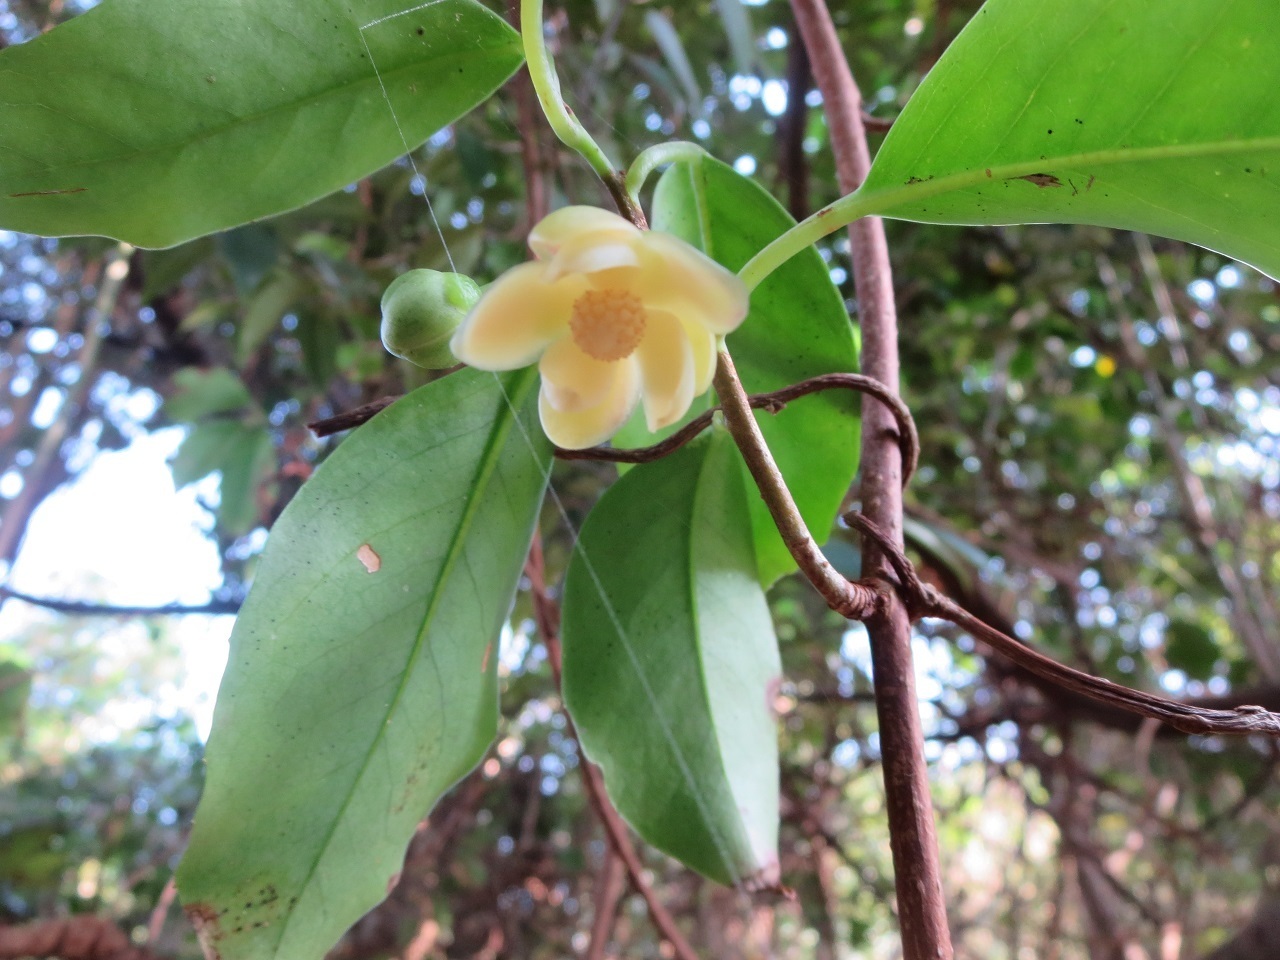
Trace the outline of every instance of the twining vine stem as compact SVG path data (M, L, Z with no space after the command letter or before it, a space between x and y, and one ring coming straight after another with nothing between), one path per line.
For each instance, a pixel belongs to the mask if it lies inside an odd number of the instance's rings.
M832 389L848 389L874 397L888 407L898 426L904 464L903 485L907 483L918 464L920 446L918 432L908 408L898 397L873 378L854 373L833 373L815 376L774 392L746 396L747 404L753 409L763 409L773 413L780 412L791 401L816 392ZM556 457L566 460L599 460L632 464L651 462L671 453L688 443L709 426L720 408L714 408L696 417L678 431L659 443L643 448L627 449L608 447L595 447L578 450L555 449Z
M815 376L773 392L747 395L749 407L779 413L790 402L804 396L831 389L847 389L874 397L885 405L897 424L904 462L903 483L907 482L918 464L920 448L918 433L909 410L900 398L872 378L855 373L834 373ZM631 464L651 462L668 455L688 443L709 426L720 408L714 408L698 416L668 438L652 446L630 449L601 446L576 450L554 448L558 459L606 461ZM317 437L326 437L361 425L396 401L399 397L387 396L334 416L312 422L308 426Z

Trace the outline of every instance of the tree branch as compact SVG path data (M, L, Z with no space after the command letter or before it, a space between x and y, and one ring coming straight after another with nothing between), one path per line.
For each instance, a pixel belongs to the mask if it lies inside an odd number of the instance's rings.
M913 618L934 617L952 622L1017 665L1057 686L1109 705L1157 720L1185 733L1238 735L1261 734L1280 737L1280 716L1256 705L1243 705L1224 710L1201 707L1137 690L1080 671L1054 660L984 622L954 601L920 580L911 562L878 526L861 514L849 513L843 519L866 538L872 540L884 554L896 577L894 582Z
M905 960L949 960L953 953L944 897L911 652L911 621L904 604L894 595L865 621L870 639L900 928ZM851 193L864 181L871 164L860 94L824 0L792 0L791 4L823 102L842 193ZM898 325L887 243L881 219L867 217L849 227L864 372L897 394L899 381ZM883 406L864 400L862 408L861 494L864 513L887 533L890 543L902 545L903 510L902 487L903 466L896 425ZM863 575L874 579L888 573L885 555L876 546L864 544Z
M833 373L816 376L773 392L747 396L747 404L754 409L764 409L775 414L784 409L788 403L806 395L832 389L848 389L874 397L885 405L897 425L905 465L902 483L907 483L918 465L920 444L917 430L909 410L898 396L870 377L852 373ZM555 455L562 460L584 460L626 463L645 463L660 459L688 443L709 426L721 408L716 407L695 418L674 434L657 444L643 448L629 449L600 446L577 450L555 448ZM323 437L359 426L396 401L399 397L385 397L347 412L308 424L317 437Z
M211 600L207 603L194 605L172 604L157 606L117 605L34 596L0 584L0 599L9 598L67 615L102 616L157 616L180 615L233 615L239 612L242 601L238 599L226 600Z
M737 445L783 540L802 572L833 610L849 619L864 620L871 616L891 594L883 591L875 585L851 582L836 571L817 546L774 460L751 410L750 402L727 351L720 351L714 382L727 426Z

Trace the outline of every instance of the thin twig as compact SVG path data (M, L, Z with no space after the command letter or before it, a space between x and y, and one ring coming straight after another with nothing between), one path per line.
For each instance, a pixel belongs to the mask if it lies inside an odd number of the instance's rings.
M887 133L892 127L894 123L894 118L885 118L873 116L865 111L861 111L861 118L864 129L870 132L879 133Z
M147 945L152 946L158 942L162 934L168 913L177 894L176 885L176 878L172 873L165 884L150 915L148 926Z
M334 416L312 422L307 425L317 438L322 438L360 426L400 398L399 396L386 396Z
M617 917L618 906L625 888L626 866L611 845L606 845L603 862L592 892L594 911L589 944L584 960L604 960L609 941L612 937Z
M886 406L897 425L904 463L903 480L904 485L910 480L918 463L920 447L918 432L909 410L901 399L871 377L850 373L831 373L813 377L774 392L747 396L747 404L754 409L764 409L776 414L789 403L803 396L831 389L848 389L874 397ZM709 426L720 407L716 407L695 418L674 434L657 444L643 448L627 449L600 446L577 450L555 448L555 455L562 460L587 460L637 464L654 461L671 453L688 443ZM396 401L398 397L388 396L338 415L307 424L317 437L323 437L359 426Z
M903 480L905 486L918 465L920 444L917 430L910 412L904 402L873 378L854 373L832 373L813 377L771 393L747 395L747 404L754 409L763 409L775 414L781 411L791 401L810 394L831 389L848 389L875 397L889 409L898 425L905 466ZM625 463L644 463L659 459L673 452L689 442L711 424L720 406L705 412L663 441L648 447L629 449L598 447L575 450L556 448L555 455L563 460L598 460Z
M874 523L858 513L849 513L844 518L849 525L874 542L885 555L897 576L896 585L913 617L934 617L954 623L1017 665L1057 686L1124 710L1157 720L1185 733L1238 735L1257 734L1280 736L1280 715L1256 705L1243 705L1230 709L1203 708L1145 692L1090 675L1058 662L984 622L932 587L920 581L909 559Z
M236 614L242 605L239 599L222 600L212 600L204 604L191 605L171 604L155 606L117 605L43 597L28 594L0 584L0 599L10 598L59 613L82 616L128 616L217 615Z

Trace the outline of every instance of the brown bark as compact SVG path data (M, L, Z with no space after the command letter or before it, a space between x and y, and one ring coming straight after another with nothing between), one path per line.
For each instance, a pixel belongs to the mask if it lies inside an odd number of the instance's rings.
M953 955L942 888L937 841L923 749L923 731L918 708L911 654L911 627L909 613L897 595L890 595L883 607L866 621L870 639L900 926L905 960L943 960ZM862 114L862 99L823 0L792 0L792 5L823 101L842 193L856 189L870 169L870 156ZM897 394L899 388L898 327L888 250L882 220L866 217L850 226L855 287L862 338L862 371ZM903 523L902 464L896 423L881 404L863 399L862 412L861 482L862 512L900 547ZM893 577L886 558L874 544L864 540L863 577Z
M21 960L25 958L57 958L61 960L158 960L157 955L142 947L135 946L124 932L112 921L91 915L81 915L62 919L39 921L19 926L0 926L0 960Z

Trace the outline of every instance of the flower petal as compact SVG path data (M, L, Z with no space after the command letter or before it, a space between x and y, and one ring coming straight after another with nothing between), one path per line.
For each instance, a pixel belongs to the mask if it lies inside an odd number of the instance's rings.
M569 274L588 274L624 268L633 268L641 265L641 256L634 246L634 241L598 233L585 233L566 239L552 258L546 262L547 279L553 281Z
M539 412L544 431L553 443L567 449L581 449L602 443L616 434L629 418L635 406L639 392L639 376L637 363L628 359L611 365L614 374L608 389L600 403L594 406L570 412L557 410L550 402L544 387L539 396Z
M564 243L581 235L596 235L599 240L625 241L640 236L640 231L633 224L618 215L597 207L585 206L570 206L556 210L540 221L531 231L528 242L536 257L541 260L547 260L554 256Z
M566 336L553 343L543 355L539 365L542 382L542 393L554 409L561 412L571 412L595 406L601 402L617 377L616 363L600 361L582 351L571 337Z
M700 324L695 323L683 323L685 333L689 340L692 353L694 370L693 375L694 382L693 395L697 396L706 392L712 384L718 360L716 345L716 335Z
M645 292L645 299L655 307L670 309L687 321L696 320L714 333L724 335L736 329L746 317L749 306L749 295L744 284L736 275L679 238L650 230L640 241L646 254L643 276L635 281Z
M695 376L694 354L683 323L669 312L650 310L648 314L645 336L637 351L641 373L643 401L648 429L653 432L679 420L688 409L694 396Z
M452 337L449 346L458 359L478 369L495 370L515 369L532 363L547 346L567 331L574 301L586 287L585 281L572 276L556 283L546 282L544 263L531 262L515 266L487 288Z

